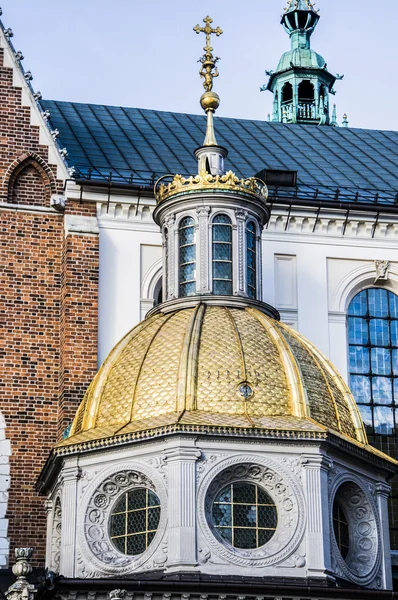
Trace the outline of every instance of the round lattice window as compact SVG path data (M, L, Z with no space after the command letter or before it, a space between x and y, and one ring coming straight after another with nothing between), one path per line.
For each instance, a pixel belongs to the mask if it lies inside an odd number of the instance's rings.
M155 536L159 524L160 516L160 500L154 492L146 488L138 488L126 492L118 499L114 505L110 516L109 525L109 532L110 538L116 549L124 554L131 555L140 555L147 549Z
M335 557L342 572L349 578L357 582L367 582L373 578L380 560L378 525L376 513L370 497L354 481L345 481L337 489L333 497L331 520L335 549Z
M212 508L212 516L213 526L218 535L234 547L241 549L254 549L265 545L275 533L277 525L277 512L275 504L268 494L256 484L241 482L234 482L223 488L215 497Z

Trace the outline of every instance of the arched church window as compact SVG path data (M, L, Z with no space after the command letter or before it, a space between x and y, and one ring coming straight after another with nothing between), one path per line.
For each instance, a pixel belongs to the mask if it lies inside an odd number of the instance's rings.
M230 218L226 215L217 215L212 222L212 250L213 272L213 293L217 295L232 295L232 223Z
M180 296L185 297L195 295L196 291L196 256L195 233L195 223L193 217L186 217L181 220L179 227L179 264L180 268L179 273L179 278Z
M283 86L282 91L282 103L287 102L291 102L293 98L293 89L292 85L288 82Z
M243 482L235 482L224 487L215 497L212 509L212 517L214 528L221 538L236 548L243 549L251 549L258 548L266 544L274 535L277 525L277 512L275 504L268 494L257 485Z
M160 517L160 501L156 494L151 490L146 488L138 488L124 493L122 497L116 503L112 511L109 528L110 537L115 547L121 552L128 555L138 555L143 553L149 546L156 534L158 528Z
M298 89L298 95L299 101L305 101L314 100L314 87L312 83L308 80L304 80L299 84Z
M246 227L246 244L247 266L247 293L249 298L256 299L257 284L256 286L257 272L257 266L256 237L256 230L255 225L251 220Z
M350 386L361 412L364 422L370 433L391 435L397 430L396 424L398 417L398 296L382 288L371 288L358 293L351 302L348 311L349 364Z

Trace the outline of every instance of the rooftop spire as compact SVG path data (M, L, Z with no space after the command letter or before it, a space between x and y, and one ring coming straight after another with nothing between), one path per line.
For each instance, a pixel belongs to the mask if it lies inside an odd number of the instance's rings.
M220 102L219 96L212 91L213 87L213 79L219 76L219 72L217 67L217 63L220 59L213 55L213 49L211 45L211 35L215 34L218 38L223 32L220 27L214 28L211 27L212 19L208 16L203 20L206 26L202 27L199 24L194 27L194 31L198 34L205 33L206 37L206 44L203 49L205 53L199 60L202 66L199 72L201 77L204 79L203 84L205 91L201 98L200 102L203 109L207 115L207 128L204 146L217 146L217 142L215 136L213 120L213 115L219 106Z
M199 60L202 66L199 73L203 80L203 84L205 91L201 96L200 103L207 116L207 122L205 139L202 147L194 151L199 163L198 168L199 173L205 171L213 175L220 175L224 173L224 159L227 155L227 151L218 145L215 134L213 116L220 104L220 98L213 90L213 80L220 75L216 64L220 59L213 55L213 49L211 45L211 35L215 34L218 38L223 32L220 27L214 28L210 25L214 22L209 16L203 19L205 26L196 25L193 29L197 34L204 33L206 36L206 44L204 47L204 54Z

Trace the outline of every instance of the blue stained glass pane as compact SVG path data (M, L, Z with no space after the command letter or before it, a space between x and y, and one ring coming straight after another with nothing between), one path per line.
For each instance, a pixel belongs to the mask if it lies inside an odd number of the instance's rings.
M387 291L379 288L372 288L367 290L368 294L369 304L369 312L370 316L381 317L388 317L388 302Z
M232 278L232 263L230 262L221 262L215 261L213 264L213 278L216 279L226 279L231 280Z
M213 283L213 293L216 295L232 295L232 282L230 281L216 280Z
M223 260L230 261L232 252L231 253L232 247L230 244L220 243L214 243L213 246L213 260Z
M182 264L186 263L193 262L195 261L196 253L196 248L196 245L186 246L180 249L180 263Z
M221 225L213 225L213 241L227 242L231 242L232 238L232 230L231 226Z
M385 377L373 377L372 380L372 385L373 399L374 403L382 404L386 405L392 403L393 396L392 395L392 379Z
M373 426L372 415L372 409L368 406L359 405L359 409L363 420L365 424L369 426Z
M183 297L191 296L196 294L196 284L195 282L191 282L189 283L182 283L180 286L180 295Z
M375 406L374 409L374 424L375 432L379 434L391 435L394 426L393 415L393 411L388 407Z
M362 318L349 317L348 321L349 327L348 326L349 338L349 344L359 344L364 345L368 343L369 339L368 332L368 328L366 320Z
M194 243L195 233L195 229L194 227L190 227L185 229L180 229L180 246L184 246L188 244L192 244Z
M215 224L220 223L227 224L231 225L231 221L229 217L226 215L218 215L214 218L213 223Z
M394 318L398 318L398 296L392 293L389 293L389 294L390 316Z
M366 348L356 346L352 346L349 350L349 355L350 369L352 373L360 373L365 374L370 371L369 350Z
M388 346L390 342L389 327L388 321L381 319L371 319L369 324L371 344L377 346ZM366 325L366 321L362 319L358 319L361 321Z
M393 320L394 321L391 321L390 326L391 344L394 346L398 346L398 321Z
M394 379L393 382L394 399L394 403L398 406L398 379Z
M180 271L180 278L182 283L187 281L191 281L195 279L195 270L196 264L194 263L190 263L192 264L188 264L181 266Z
M228 487L221 491L219 495L216 498L216 502L231 502L231 487Z
M182 219L179 226L181 228L192 226L194 226L194 219L191 217L186 217Z
M367 292L363 291L356 295L349 306L348 315L365 316L367 312Z
M398 375L398 350L393 350L392 353L392 367L393 373L394 375Z
M390 350L383 348L371 348L371 365L372 371L374 374L391 375L391 369Z
M254 270L252 269L248 269L247 277L248 283L248 285L254 288L255 286L255 279L256 279L255 275L256 275Z
M232 522L232 505L224 504L214 504L213 509L213 516L214 522L216 526L231 526Z
M368 377L362 376L356 376L352 375L350 379L350 386L353 394L357 403L362 403L369 404L371 401L371 396L370 381Z
M250 268L254 269L255 267L256 258L255 253L249 250L248 249L247 256L247 266Z

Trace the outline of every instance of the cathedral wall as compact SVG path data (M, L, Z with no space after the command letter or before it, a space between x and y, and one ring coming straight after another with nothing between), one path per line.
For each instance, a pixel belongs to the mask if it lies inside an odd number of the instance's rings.
M97 351L98 230L94 204L68 202L64 216L61 203L67 171L31 90L11 47L0 29L0 93L1 97L0 194L1 239L0 243L1 283L0 309L3 317L0 321L0 337L3 341L0 354L0 371L3 379L0 388L0 405L7 428L7 441L4 440L4 429L0 421L0 567L4 566L8 541L3 541L8 535L11 553L15 546L35 547L34 562L42 565L45 553L45 502L35 493L35 483L51 449L62 431L70 422L82 397L96 370ZM8 460L9 452L11 488L7 492ZM84 222L85 217L95 222ZM54 199L58 209L53 208Z
M43 503L34 492L35 481L56 437L58 412L59 372L61 265L61 252L63 233L63 221L62 216L41 211L30 213L2 208L0 212L2 227L2 237L0 247L2 270L1 286L2 292L2 309L6 318L1 319L1 337L4 341L0 358L0 370L2 374L2 385L0 389L0 404L7 424L12 451L11 460L11 486L8 505L9 535L12 545L35 546L39 558L44 548L44 518Z
M314 343L334 363L346 379L347 371L346 311L348 307L347 295L351 289L356 291L373 284L376 276L375 260L390 261L389 281L380 283L395 289L395 265L398 261L397 239L398 229L392 220L380 220L373 233L374 221L350 219L343 234L345 216L319 219L314 232L315 218L293 217L287 223L285 210L280 214L275 210L268 228L264 230L262 247L263 265L263 300L278 309L284 322L294 327ZM149 296L150 282L159 271L158 254L161 248L161 238L156 226L146 217L154 205L148 199L142 200L140 209L136 215L134 199L123 204L112 202L109 208L98 199L97 212L100 229L99 362L103 361L114 344L128 331L141 320L153 301ZM157 252L147 253L148 260L141 259L146 247L157 247Z

